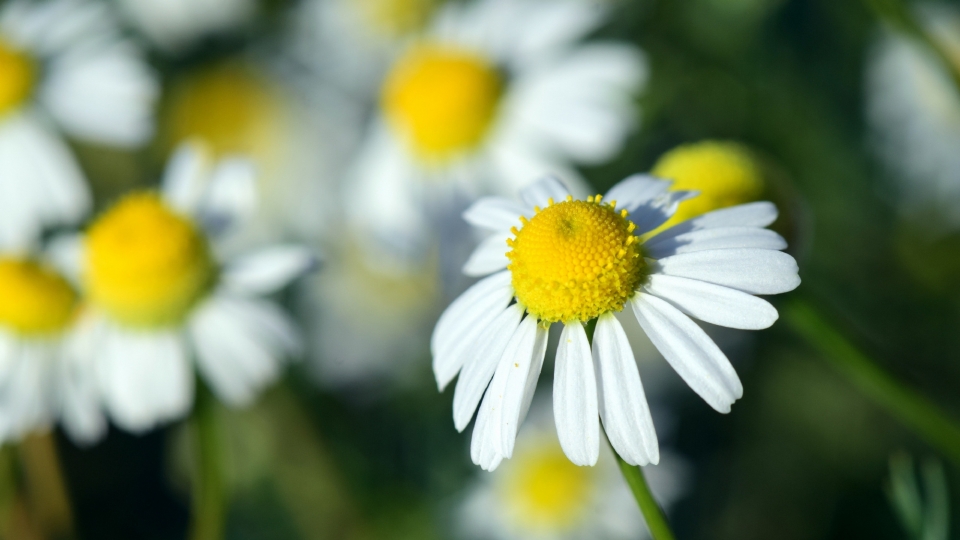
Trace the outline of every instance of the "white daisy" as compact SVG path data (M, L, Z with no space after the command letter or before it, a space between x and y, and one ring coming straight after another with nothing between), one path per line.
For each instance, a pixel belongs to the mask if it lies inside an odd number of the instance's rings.
M721 326L744 329L765 329L777 319L777 311L767 302L754 296L786 292L800 285L795 259L779 251L787 244L777 233L763 229L777 218L776 207L765 201L714 211L679 224L648 239L642 236L667 221L690 192L668 192L671 183L638 174L614 186L606 195L575 201L559 180L544 179L520 191L523 203L495 197L481 199L463 215L471 224L495 232L474 253L463 270L473 276L492 274L474 285L448 307L436 325L431 344L435 376L441 390L459 373L454 398L454 420L458 431L465 428L480 404L471 451L474 462L489 470L512 455L518 426L523 420L541 370L550 324L564 323L557 352L554 385L554 410L560 442L569 459L579 465L595 464L599 453L599 417L615 450L630 464L658 463L660 453L631 346L614 314L628 305L655 346L689 386L717 411L725 413L742 394L741 382L725 355L690 317ZM583 324L597 319L592 347Z
M929 211L934 210L952 227L960 226L960 157L956 150L960 142L960 93L946 65L928 48L912 38L886 31L875 46L867 64L866 91L867 116L878 155L902 182L898 200L906 213L929 221ZM932 37L941 44L955 66L960 66L960 10L949 4L921 4L917 15Z
M44 225L76 222L89 211L90 201L79 167L57 130L79 139L106 145L128 147L144 144L153 134L153 104L159 91L158 82L131 42L122 38L105 3L76 0L49 0L38 2L14 0L0 8L0 245L25 245L32 241Z
M644 56L636 47L608 42L578 43L601 24L605 10L580 0L479 0L467 3L451 2L444 5L426 31L399 52L380 89L379 111L359 155L354 175L348 182L347 203L353 222L372 231L374 237L414 245L429 232L427 216L434 206L443 206L456 193L470 197L485 193L512 193L534 176L550 171L577 179L572 164L597 164L608 160L620 150L626 135L637 125L637 109L633 99L647 77Z
M139 432L188 413L194 397L194 365L215 394L229 405L241 406L251 402L263 387L277 378L286 359L300 354L300 340L292 322L274 303L259 297L279 290L314 265L314 256L298 246L276 246L221 262L215 234L231 224L234 215L251 205L253 172L249 162L227 158L213 168L200 147L184 146L172 159L164 178L161 193L143 192L128 195L92 223L83 239L77 272L89 303L79 332L82 345L74 350L73 364L96 373L100 400L114 422L123 429Z
M575 466L565 456L557 438L549 405L549 396L538 397L524 432L519 436L520 446L514 458L492 474L479 477L461 507L458 525L463 537L490 540L578 540L586 538L600 540L638 540L648 537L642 516L631 492L622 477L614 456L608 449L601 451L596 468L587 468ZM657 500L664 509L668 509L684 493L688 468L680 458L665 452L660 464L644 466L644 473Z
M59 418L67 431L77 443L87 443L101 437L106 427L92 393L93 379L90 373L70 371L64 361L68 350L75 342L74 323L79 310L79 298L74 288L53 265L39 257L9 252L0 255L0 443L17 440L30 432L46 429Z
M120 7L137 28L145 34L155 45L169 52L179 52L193 45L204 37L237 30L252 20L258 9L257 0L119 0Z

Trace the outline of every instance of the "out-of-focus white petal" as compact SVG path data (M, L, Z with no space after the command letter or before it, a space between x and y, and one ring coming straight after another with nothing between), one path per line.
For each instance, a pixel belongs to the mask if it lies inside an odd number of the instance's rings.
M235 259L226 265L220 275L223 286L239 293L264 295L276 292L318 265L318 257L310 250L304 247L295 245L276 245Z

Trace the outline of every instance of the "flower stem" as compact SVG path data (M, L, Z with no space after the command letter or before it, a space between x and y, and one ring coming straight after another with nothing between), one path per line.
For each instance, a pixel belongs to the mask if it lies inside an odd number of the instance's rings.
M614 452L623 476L629 485L642 513L653 540L675 540L674 536L662 510L654 498L645 478L642 468L638 466L630 465Z
M826 362L873 402L893 416L927 443L960 466L960 427L934 404L918 392L904 386L853 345L840 333L809 303L796 298L781 309L782 316L791 327L821 352Z
M190 534L191 540L222 540L224 533L225 504L223 480L220 467L221 437L216 416L215 399L203 382L198 382L195 408L192 423L196 465L193 500L193 521Z

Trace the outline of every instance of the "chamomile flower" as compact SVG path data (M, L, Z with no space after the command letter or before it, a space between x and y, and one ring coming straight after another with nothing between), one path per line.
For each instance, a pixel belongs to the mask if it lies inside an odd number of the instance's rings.
M666 228L710 211L756 201L764 194L765 184L762 170L757 160L748 148L736 142L708 140L696 143L682 145L664 154L654 165L651 172L654 176L673 181L671 189L697 191L698 196L680 203L676 213L661 228Z
M429 27L399 52L381 84L378 112L360 154L346 198L353 222L382 237L414 245L429 232L430 201L449 201L451 192L472 197L485 193L511 193L539 174L553 172L577 179L572 164L600 164L618 153L626 135L637 125L637 110L633 98L644 83L646 70L643 54L633 46L607 42L580 43L581 39L602 23L604 12L599 6L577 0L479 0L467 3L449 2L440 9Z
M960 138L960 92L952 79L949 68L934 53L912 38L890 32L882 34L869 58L866 75L866 112L878 155L901 182L898 201L907 215L920 216L929 223L929 211L935 211L951 228L960 226L960 158L956 151ZM955 66L960 64L960 11L950 4L922 4L916 14L933 39L940 43Z
M631 347L614 313L629 307L653 343L686 383L716 410L725 414L742 394L742 385L729 360L691 317L720 326L758 330L772 325L779 314L769 303L755 296L788 292L799 285L798 268L792 257L779 251L787 246L779 235L763 228L777 219L777 209L769 202L759 202L713 211L673 227L643 241L644 235L662 225L692 193L668 190L671 183L638 174L617 184L607 194L576 201L557 179L544 179L520 191L523 204L497 197L479 199L464 215L469 223L494 232L474 253L463 270L473 276L491 275L476 283L446 309L434 330L431 344L435 377L441 390L459 374L454 395L453 413L456 429L463 430L477 411L471 450L472 460L488 471L513 454L516 435L534 392L544 358L549 326L563 323L556 359L553 400L557 430L563 450L575 465L593 465L599 452L599 418L616 452L630 464L658 463L658 444ZM584 326L596 320L592 345Z
M67 432L78 443L91 442L103 434L105 425L92 392L93 378L89 372L70 370L64 360L74 342L74 327L80 308L79 296L73 285L44 256L7 252L0 255L0 443L19 439L30 432L49 428L57 419L61 419Z
M620 473L613 455L608 449L601 450L596 468L577 467L567 459L558 441L549 406L549 396L538 397L524 431L519 437L520 445L513 459L506 463L494 473L478 479L461 507L459 528L465 537L489 540L577 540L587 538L599 540L636 540L648 537L641 514L634 498ZM658 466L648 465L643 469L658 503L666 510L684 493L688 468L681 459L666 452Z
M106 3L81 0L48 0L37 2L14 0L0 7L0 245L29 245L45 225L76 222L86 214L91 203L80 169L60 133L91 142L110 146L131 147L145 143L153 133L152 107L158 92L158 82L134 45L121 37Z
M274 303L260 297L281 289L315 263L308 251L294 246L277 246L226 261L218 250L216 232L230 225L237 208L248 207L253 173L248 162L236 159L224 160L213 168L199 147L185 146L174 156L165 175L162 192L132 192L101 215L86 230L78 263L78 274L88 302L74 361L95 372L103 406L116 425L136 433L185 414L192 405L194 390L194 366L216 395L229 405L240 406L250 403L261 389L278 377L285 360L300 353L300 339L291 321Z

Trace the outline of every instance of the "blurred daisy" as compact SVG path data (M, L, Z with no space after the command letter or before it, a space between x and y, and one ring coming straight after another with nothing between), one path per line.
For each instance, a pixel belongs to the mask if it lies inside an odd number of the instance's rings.
M664 229L710 211L759 200L764 193L765 184L762 170L757 160L746 146L735 142L710 140L679 146L664 154L655 164L651 172L654 176L672 181L671 190L697 191L698 196L681 202L676 212L660 229Z
M243 231L232 231L253 242L284 235L313 236L325 226L323 218L333 210L322 205L334 203L330 192L334 171L341 169L345 160L336 155L348 153L359 137L346 127L357 122L341 122L329 113L334 106L319 97L308 104L293 88L288 77L270 73L257 62L238 60L232 62L213 65L188 73L174 81L162 111L161 128L162 147L168 151L184 140L202 140L218 159L239 153L252 160L257 168L258 210L243 225Z
M600 164L618 153L626 136L636 125L637 109L633 99L647 77L644 57L636 47L612 43L577 43L602 23L603 9L578 0L479 0L471 3L445 3L425 32L401 51L388 71L380 91L379 111L360 154L346 200L354 222L372 231L374 237L414 245L428 233L430 206L445 206L454 194L511 193L537 175L552 171L576 179L571 164Z
M897 176L902 183L899 200L904 211L911 215L922 216L929 222L929 211L934 210L953 227L960 226L960 155L956 150L960 142L960 92L953 81L948 67L921 43L900 34L885 32L876 44L868 62L866 77L867 120L872 129L878 155ZM929 33L947 52L955 66L960 66L960 12L955 6L944 4L921 4L916 14Z
M136 27L141 31L157 46L169 52L179 52L193 45L203 38L213 35L237 30L252 20L258 9L257 0L119 0L119 5Z
M44 225L76 222L89 210L90 202L79 167L57 131L90 142L112 146L129 147L144 144L153 134L153 104L159 90L157 81L134 45L121 37L107 4L82 0L51 0L36 2L13 0L0 7L0 245L25 245L34 240Z
M494 233L476 249L463 271L474 276L492 274L470 288L447 308L436 325L431 344L434 372L441 390L459 373L453 407L455 426L463 431L479 405L471 452L474 462L489 470L512 455L517 431L529 405L544 359L548 329L554 323L563 323L556 360L554 384L554 413L561 446L570 460L579 465L595 464L599 453L599 417L613 446L626 462L637 465L659 462L658 444L631 347L614 313L629 305L644 331L685 382L717 411L725 413L742 394L741 383L729 360L690 316L712 324L741 329L763 329L773 324L779 314L768 302L754 296L792 291L800 283L795 259L779 251L787 245L777 233L763 229L777 218L776 207L764 201L707 213L642 241L643 235L665 223L691 193L668 191L671 183L639 175L618 183L607 194L576 201L559 181L544 179L520 191L523 204L495 197L481 199L464 214L467 221ZM592 346L583 325L596 323Z
M64 361L68 348L72 346L74 334L73 328L80 308L79 298L75 289L55 267L41 258L19 254L0 253L0 443L19 439L30 432L49 428L54 421L61 419L66 430L76 442L91 442L103 434L105 426L93 394L93 379L90 373L71 371Z
M577 540L587 538L599 540L631 540L648 538L643 519L632 494L621 476L615 458L609 450L601 451L596 468L577 467L566 458L557 438L549 408L549 399L538 398L529 422L520 439L521 444L513 458L494 473L480 477L461 507L460 527L465 537L489 540ZM644 466L644 472L661 507L667 509L683 494L687 467L679 459L666 452L658 466Z
M96 373L102 404L118 426L136 433L188 413L195 393L193 364L217 396L229 405L241 406L250 403L261 389L278 377L285 359L299 354L301 343L291 320L273 303L261 298L282 288L314 265L314 257L298 246L275 246L252 254L222 261L223 254L217 252L216 233L229 226L239 211L249 207L254 174L248 161L227 158L214 167L200 148L185 146L174 155L165 175L161 192L131 193L97 218L87 230L77 262L77 271L89 304L79 334L74 362Z
M421 381L424 375L429 381L429 374L424 373L422 360L428 355L430 329L439 311L440 286L435 256L417 268L387 263L388 255L384 253L378 265L371 265L363 253L353 245L340 245L335 257L331 254L322 274L308 281L297 296L307 333L312 369L319 384L335 388L364 386L367 396L371 395L371 388L385 388ZM347 244L351 237L346 233Z

